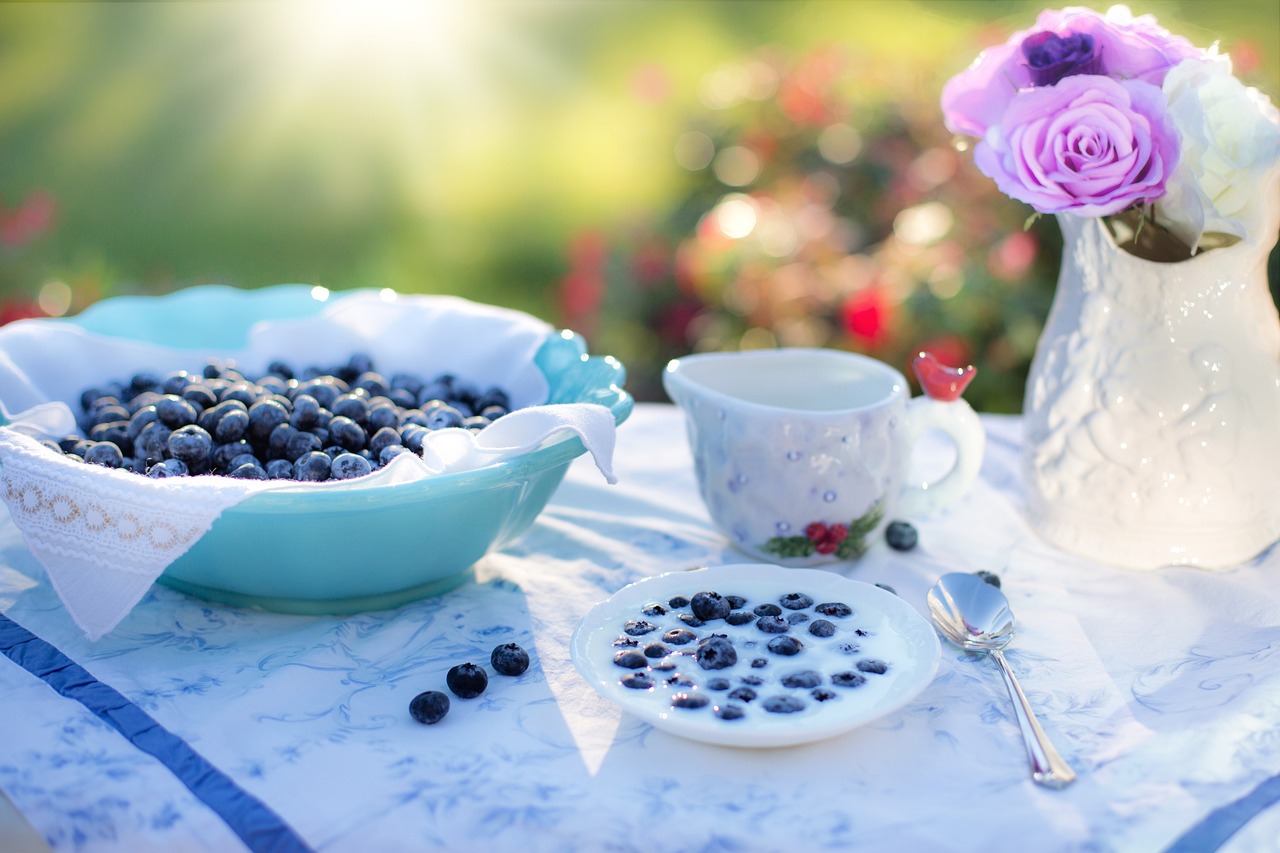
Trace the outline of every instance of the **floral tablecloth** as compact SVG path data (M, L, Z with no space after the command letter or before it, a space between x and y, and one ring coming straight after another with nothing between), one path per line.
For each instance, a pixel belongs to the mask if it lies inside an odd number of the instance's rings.
M440 598L350 618L286 616L216 606L158 587L111 634L93 644L75 627L7 517L0 529L0 787L49 846L58 851L402 850L521 851L1050 850L1280 850L1280 547L1232 570L1131 572L1074 559L1038 541L1023 522L1018 418L983 416L989 444L980 484L958 505L919 523L920 546L904 554L877 543L848 576L890 586L924 614L926 589L943 572L989 570L1001 575L1021 628L1009 657L1048 732L1081 778L1065 791L1032 785L1008 698L992 662L945 647L934 683L903 709L844 736L807 746L763 751L705 746L652 729L595 695L567 658L570 634L587 608L639 577L695 566L745 562L711 526L696 489L678 410L643 404L619 432L616 487L604 484L588 458L579 459L536 526L513 546L480 562L473 581ZM480 699L455 701L445 722L425 727L409 718L408 701L422 690L441 689L450 665L486 657L502 641L530 649L534 665L519 678L494 677ZM925 465L946 461L946 448L930 446Z

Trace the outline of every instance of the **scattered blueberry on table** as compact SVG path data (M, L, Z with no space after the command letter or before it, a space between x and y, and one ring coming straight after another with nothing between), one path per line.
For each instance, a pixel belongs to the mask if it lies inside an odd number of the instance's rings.
M918 533L915 527L907 521L890 521L885 530L886 543L893 549L900 551L908 551L914 549L918 543Z
M404 452L421 453L423 439L430 431L453 426L478 431L512 410L508 392L495 386L486 390L446 373L430 381L402 372L388 378L375 371L371 357L357 353L342 365L296 370L281 359L271 362L264 373L249 376L232 362L208 362L200 372L174 371L164 376L143 373L81 392L79 426L83 434L44 444L71 459L159 478L211 474L247 479L290 479L303 482L354 479L373 472Z
M410 714L418 722L429 725L437 723L445 717L450 707L450 701L447 695L439 691L425 691L414 697L410 704Z

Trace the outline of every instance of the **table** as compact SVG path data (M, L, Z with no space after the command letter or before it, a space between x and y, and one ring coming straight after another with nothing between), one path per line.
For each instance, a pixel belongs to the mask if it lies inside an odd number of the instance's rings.
M84 669L83 681L120 694L125 728L154 719L166 750L186 750L175 772L32 673L0 655L0 787L50 848L93 851L372 850L526 851L1039 850L1280 850L1280 547L1232 570L1133 572L1078 560L1040 542L1023 521L1017 417L983 416L989 442L980 481L962 502L918 523L920 546L906 553L877 544L846 575L889 586L923 613L925 591L942 572L988 570L999 573L1022 629L1009 656L1046 728L1081 778L1065 791L1032 785L1008 699L992 662L945 646L935 681L905 708L844 736L803 747L739 750L702 745L650 728L594 694L567 659L570 634L587 608L637 578L696 566L746 562L712 527L697 494L678 410L646 403L620 428L615 486L607 486L586 457L578 460L536 525L514 545L479 562L474 579L440 598L346 618L279 615L218 607L157 586L115 631L93 644L78 633L7 517L0 525L0 608L12 631L26 632L74 662L50 680ZM417 725L406 710L418 691L443 688L446 669L512 640L531 650L535 665L518 679L495 676L483 697L457 701L439 726ZM0 849L20 849L22 825L9 818ZM929 446L924 465L943 463L946 447Z

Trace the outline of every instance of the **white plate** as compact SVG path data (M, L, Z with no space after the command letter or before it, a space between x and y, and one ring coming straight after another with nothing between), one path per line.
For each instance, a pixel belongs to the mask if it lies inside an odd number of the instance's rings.
M896 710L923 690L933 679L941 652L934 629L912 607L885 590L826 571L755 564L729 565L663 574L633 583L591 609L573 634L571 656L582 676L603 696L656 727L687 738L720 745L744 747L777 747L811 742L841 734ZM679 621L680 613L691 613L688 606L655 617L641 612L651 602L666 605L673 596L691 597L703 590L744 597L746 612L765 602L779 604L782 596L797 592L812 596L814 606L801 611L782 610L784 616L803 611L810 622L791 626L786 634L767 634L752 621L735 627L718 618L692 628ZM673 628L689 627L699 640L680 646L663 644L678 653L648 660L652 665L666 659L676 664L675 670L627 669L613 662L627 620L645 620L657 628L638 638L638 651ZM706 672L691 654L699 642L713 633L728 635L740 659L732 667ZM817 672L822 679L818 688L834 696L822 702L814 699L810 688L782 686L782 677L801 671ZM758 697L748 702L728 698L729 691L712 689L710 679L727 678L731 690L743 685L742 678L764 678L764 684L753 687ZM781 656L765 649L770 638L791 635L805 647L795 656ZM791 714L765 711L764 701L775 695L790 695L805 705ZM673 707L672 698L680 692L708 697L709 704L695 708ZM846 603L854 612L843 618L816 613L814 607L827 602ZM628 688L620 680L632 672L646 672L655 684L649 689ZM834 685L830 676L844 671L862 675L866 681L854 688ZM834 636L822 639L806 630L815 619L825 619L837 627ZM722 720L716 712L731 703L745 711L740 719ZM858 671L858 662L878 660L888 665L884 673ZM679 672L694 682L691 687L666 683ZM753 669L751 660L764 658L765 666Z

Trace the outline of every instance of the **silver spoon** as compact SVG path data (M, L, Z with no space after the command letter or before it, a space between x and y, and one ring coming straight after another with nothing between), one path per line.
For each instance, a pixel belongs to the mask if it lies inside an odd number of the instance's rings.
M927 599L932 620L940 634L955 645L970 651L987 653L997 662L1015 707L1015 713L1026 747L1034 781L1049 788L1063 788L1075 780L1076 775L1053 747L1034 714L1002 651L1013 639L1014 621L1006 596L998 589L972 573L949 573L942 576L929 591Z

